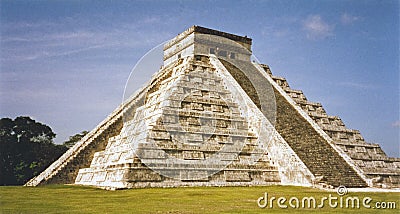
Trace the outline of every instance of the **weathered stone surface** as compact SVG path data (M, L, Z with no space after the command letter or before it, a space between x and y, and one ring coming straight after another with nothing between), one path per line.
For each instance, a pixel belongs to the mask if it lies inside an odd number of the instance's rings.
M250 160L252 156L267 154L265 150L257 149L255 140L257 136L252 135L245 117L240 116L237 103L233 102L232 96L236 96L224 87L223 80L215 69L205 69L199 74L195 68L202 67L212 67L213 65L188 58L186 62L182 63L181 73L176 73L163 81L158 87L157 95L147 94L148 101L138 112L132 122L125 124L119 136L111 138L105 150L96 154L96 160L102 161L101 163L93 161L90 168L81 169L76 182L78 184L117 188L128 188L136 186L138 182L145 186L162 185L153 183L171 183L169 176L175 178L174 185L179 186L186 185L191 182L209 182L205 185L231 185L235 182L252 184L271 184L279 181L278 170L267 157L251 166L245 160ZM129 169L120 180L115 180L115 176L111 176L114 180L103 179L104 175L96 172L103 171L109 174L115 170L124 168ZM205 160L216 157L220 160L210 165L210 163L194 162L175 162L165 158L172 157L182 160L193 161ZM160 173L165 173L166 177L162 176L154 178L144 176L148 171L146 166ZM175 93L169 97L170 91L186 91L191 92L181 98ZM226 171L219 165L226 164L229 169L223 176L215 175L219 170ZM134 153L129 153L126 148L133 148L136 141L141 141ZM249 173L254 171L259 173L253 179ZM184 83L188 80L198 84L188 85ZM212 106L220 106L219 111L213 111ZM171 100L177 100L178 103L171 105ZM82 179L91 175L93 180ZM162 114L153 114L152 111L160 111ZM138 138L140 132L145 134L142 138ZM128 152L128 156L123 157L122 152ZM148 126L151 122L155 120L155 125ZM219 152L224 147L227 152ZM132 165L126 166L127 163L138 163ZM210 88L215 91L209 94ZM101 179L93 178L101 175ZM209 83L214 87L207 87ZM153 108L154 104L159 107ZM143 115L153 115L147 117ZM100 158L108 156L110 158Z

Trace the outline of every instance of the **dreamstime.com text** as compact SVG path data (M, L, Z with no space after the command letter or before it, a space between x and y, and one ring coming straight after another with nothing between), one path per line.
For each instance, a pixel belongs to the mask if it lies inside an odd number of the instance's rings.
M347 196L338 192L338 195L334 194L328 194L327 196L316 198L312 196L308 196L300 198L295 196L291 197L285 197L283 196L279 197L269 196L267 192L265 192L264 195L258 198L257 203L258 207L262 208L266 208L297 209L302 208L319 209L328 206L331 208L359 209L361 208L372 209L396 209L396 202L392 201L391 202L375 201L370 197L362 197L362 198L355 196Z

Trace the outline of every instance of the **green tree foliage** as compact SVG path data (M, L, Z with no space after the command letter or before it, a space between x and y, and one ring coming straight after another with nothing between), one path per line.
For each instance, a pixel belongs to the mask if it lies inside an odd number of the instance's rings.
M69 137L69 140L66 141L62 144L68 148L70 148L83 138L88 132L89 131L82 131L82 132Z
M68 149L62 145L56 145L52 142L56 135L49 126L38 122L28 117L18 117L13 120L9 118L4 118L0 119L0 185L19 185L23 184L33 177L37 175L47 167Z

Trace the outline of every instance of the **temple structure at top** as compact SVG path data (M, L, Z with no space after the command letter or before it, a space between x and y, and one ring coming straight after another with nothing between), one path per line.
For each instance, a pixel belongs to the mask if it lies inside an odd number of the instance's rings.
M164 65L167 65L175 61L180 58L184 58L193 55L203 55L214 54L220 57L234 59L245 60L250 61L252 40L251 38L236 35L219 31L206 28L199 26L193 26L171 40L164 45ZM238 48L236 44L239 44L244 47L246 51Z

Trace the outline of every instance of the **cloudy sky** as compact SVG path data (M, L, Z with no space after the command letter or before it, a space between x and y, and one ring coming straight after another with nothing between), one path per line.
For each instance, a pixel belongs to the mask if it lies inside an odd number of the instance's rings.
M286 77L293 89L302 89L309 100L322 103L329 115L339 115L349 128L360 130L367 142L379 143L389 155L399 157L399 2L394 0L376 1L343 0L321 1L183 1L11 1L1 0L0 5L0 61L0 116L13 118L20 115L28 115L41 122L50 125L57 135L56 142L61 143L70 136L83 130L91 130L121 102L126 80L137 61L149 50L193 25L199 25L253 38L253 52L260 62L270 65L274 75Z

